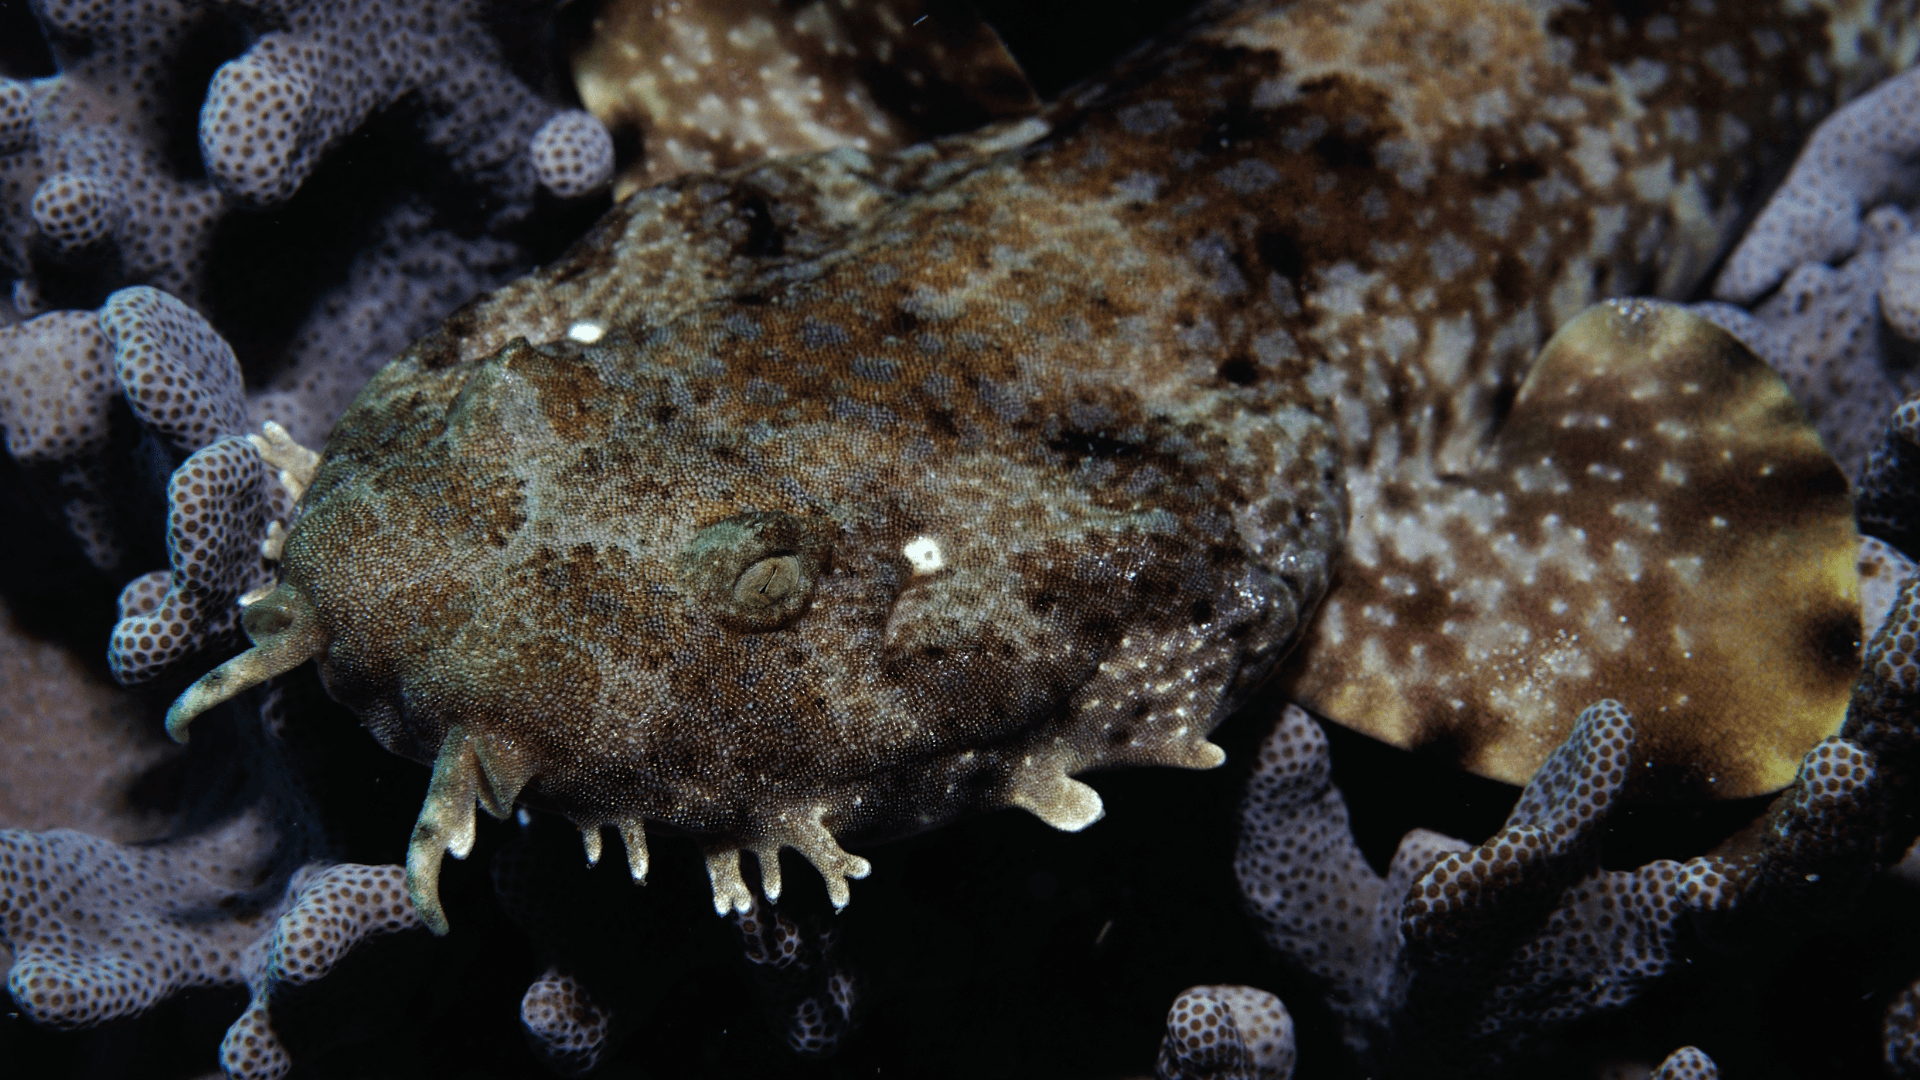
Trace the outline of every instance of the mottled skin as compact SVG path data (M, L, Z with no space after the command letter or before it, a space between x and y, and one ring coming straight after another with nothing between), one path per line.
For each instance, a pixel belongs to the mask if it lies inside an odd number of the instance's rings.
M737 850L755 850L773 896L781 844L819 865L837 903L867 866L835 841L900 836L982 808L1018 804L1067 829L1099 817L1099 797L1069 774L1119 764L1217 765L1207 733L1274 668L1325 594L1349 532L1364 542L1395 503L1476 468L1550 330L1602 295L1690 289L1811 121L1912 50L1905 37L1830 35L1827 8L1771 3L1599 4L1311 1L1207 7L1184 38L1060 102L1039 121L882 159L841 152L639 193L561 263L466 309L376 377L337 428L286 548L282 586L247 613L257 650L204 680L175 707L174 727L236 686L316 655L328 687L392 750L437 765L410 859L417 901L438 921L431 881L440 853L471 844L473 801L502 814L522 792L597 831L616 824L643 874L642 822L667 823L706 843L718 905L745 908ZM1453 729L1457 760L1484 768L1478 744L1515 738L1483 714ZM1622 688L1589 686L1545 716L1563 732L1582 703ZM1629 602L1625 580L1580 583L1602 598ZM1809 465L1810 487L1834 519L1831 484ZM1853 16L1906 32L1906 11ZM1434 535L1484 549L1498 532ZM1534 544L1532 519L1508 538Z

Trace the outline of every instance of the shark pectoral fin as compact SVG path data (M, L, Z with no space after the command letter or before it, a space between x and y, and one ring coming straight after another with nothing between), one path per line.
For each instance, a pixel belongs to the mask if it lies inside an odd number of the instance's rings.
M1584 704L1604 696L1619 700L1640 724L1628 794L1637 797L1743 797L1782 788L1809 747L1839 729L1859 662L1861 604L1856 535L1846 483L1779 377L1722 330L1672 304L1627 300L1594 306L1565 325L1545 347L1477 467L1466 476L1443 478L1411 468L1355 476L1348 559L1283 676L1296 700L1332 719L1402 747L1426 750L1485 776L1522 784L1564 739Z

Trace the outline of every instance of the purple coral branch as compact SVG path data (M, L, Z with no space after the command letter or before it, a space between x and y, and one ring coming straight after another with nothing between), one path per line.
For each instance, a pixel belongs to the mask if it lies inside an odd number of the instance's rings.
M1584 1015L1625 1006L1672 967L1694 936L1723 950L1762 948L1842 916L1864 892L1870 877L1908 850L1920 820L1920 576L1907 578L1871 642L1845 727L1809 751L1794 785L1776 800L1752 849L1610 872L1599 864L1599 840L1628 772L1634 722L1615 702L1600 702L1583 712L1569 737L1530 781L1504 827L1484 844L1470 845L1417 829L1406 836L1385 880L1374 874L1351 839L1343 797L1331 783L1326 739L1309 715L1289 705L1266 741L1245 801L1236 867L1249 908L1275 951L1324 981L1327 1003L1343 1022L1348 1046L1387 1074L1430 1073L1437 1061L1469 1074L1508 1065L1529 1042ZM1661 1076L1712 1076L1710 1060L1682 1052L1670 1059ZM1888 1019L1888 1055L1907 1054L1906 1015L1897 1002Z

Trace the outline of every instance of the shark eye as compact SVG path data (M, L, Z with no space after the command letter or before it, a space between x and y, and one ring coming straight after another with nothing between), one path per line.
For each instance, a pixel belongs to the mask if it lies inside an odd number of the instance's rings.
M735 582L734 601L744 608L755 609L776 606L800 589L802 584L800 564L796 555L782 554L762 559L749 567Z
M829 523L780 512L755 511L737 515L704 527L687 546L682 556L683 584L690 599L731 629L750 632L774 630L789 624L805 610L831 550L832 532Z

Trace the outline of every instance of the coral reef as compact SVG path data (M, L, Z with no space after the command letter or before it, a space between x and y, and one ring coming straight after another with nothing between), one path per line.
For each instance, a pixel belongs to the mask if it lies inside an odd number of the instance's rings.
M591 1071L608 1051L612 1040L612 1020L574 975L551 966L527 990L520 1005L520 1020L536 1053L553 1071L565 1076L583 1075Z
M101 382L101 333L120 344L123 364L148 365L156 348L199 366L158 376L187 379L217 402L174 401L176 419L234 435L269 418L315 443L373 369L458 303L556 251L598 207L614 161L606 132L568 101L564 82L511 38L528 13L506 4L438 3L401 12L388 3L346 2L215 4L184 0L137 7L52 1L34 8L59 73L30 81L0 80L6 135L0 142L0 277L11 282L11 303L0 334L0 366L22 392L4 420L14 457L29 467L42 505L64 520L98 567L118 571L132 531L144 528L151 480L212 440L166 426L122 369L119 387ZM75 421L64 446L36 442L34 410L65 409ZM411 168L359 170L328 163L356 140L367 158L393 151ZM143 453L138 432L115 420L116 390L125 390L146 430L160 436L165 450ZM249 401L239 396L242 367L257 387ZM171 620L174 630L210 616L196 611ZM156 335L150 342L125 337L143 323ZM286 243L308 245L296 261L280 254ZM145 295L114 291L125 285L153 286Z
M1673 308L1609 305L1522 378L1534 345L1589 296L1628 288L1684 296L1738 216L1774 145L1742 144L1761 115L1782 140L1884 67L1911 59L1896 15L1869 32L1802 13L1783 36L1700 8L1477 27L1489 37L1431 20L1431 4L1294 5L1318 37L1243 51L1246 78L1204 69L1223 101L1256 85L1258 109L1223 106L1150 81L1190 54L1144 54L1036 119L900 148L1032 104L990 30L912 3L616 6L643 44L618 64L603 35L598 75L627 96L573 103L527 45L549 13L499 3L46 3L38 8L60 73L0 84L0 414L19 492L115 577L132 578L101 670L104 629L35 609L0 641L0 936L31 1028L0 1021L0 1056L135 1044L128 1033L164 1028L193 1046L138 1074L784 1075L836 1053L861 1074L1043 1075L1140 1072L1158 1044L1163 1077L1342 1075L1335 1030L1367 1068L1476 1073L1550 1058L1593 1065L1574 1031L1634 1016L1638 1076L1716 1076L1726 1029L1654 1031L1658 997L1689 978L1719 979L1717 1014L1755 1013L1767 989L1798 992L1797 944L1863 939L1895 970L1847 985L1820 1015L1872 1012L1883 1031L1872 1054L1916 1074L1914 962L1884 921L1895 862L1920 828L1913 402L1898 337L1914 325L1904 82L1816 139L1781 201L1845 195L1840 208L1764 214L1753 249L1780 271L1751 293L1699 309L1781 370L1858 489L1862 551L1786 554L1796 580L1684 538L1687 516L1731 505L1743 537L1770 515L1844 532L1837 473L1812 463L1778 496L1710 484L1711 452L1636 463L1604 446L1736 418L1783 422L1754 452L1791 456L1811 440L1742 351ZM1698 556L1711 593L1757 583L1796 643L1776 655L1739 636L1745 616L1693 618L1734 638L1713 678L1674 692L1718 696L1753 746L1770 725L1738 693L1778 707L1776 676L1818 652L1844 699L1853 627L1818 604L1882 625L1842 726L1835 707L1778 749L1798 775L1763 817L1620 861L1608 848L1653 810L1624 800L1735 780L1741 747L1683 745L1656 704L1589 708L1575 724L1563 694L1498 699L1558 719L1489 746L1525 745L1532 764L1495 768L1440 704L1410 709L1418 733L1396 739L1485 773L1533 775L1487 826L1410 832L1390 861L1358 819L1404 798L1389 782L1334 785L1327 733L1291 708L1257 760L1238 867L1262 930L1291 966L1259 960L1223 871L1234 818L1228 776L1060 781L933 800L947 809L1024 804L1052 824L1112 820L1069 843L1011 814L880 851L850 916L831 913L816 889L780 894L782 841L794 833L716 810L681 816L584 805L478 724L411 731L340 677L356 643L339 636L323 674L392 748L437 766L428 778L357 735L303 668L229 700L196 722L193 747L158 742L157 697L243 624L262 648L226 674L265 675L316 647L298 588L336 561L303 550L296 508L342 514L337 495L417 434L372 430L361 410L318 448L350 399L431 384L453 451L379 480L422 494L402 540L567 531L514 483L487 485L505 434L593 430L619 417L607 384L652 350L657 441L694 447L685 476L634 464L641 440L602 437L591 502L665 476L668 520L805 471L779 455L787 414L815 410L807 449L847 459L830 484L915 491L902 460L926 474L978 453L975 492L1002 491L1024 469L1102 493L1110 510L1162 497L1218 451L1138 433L1124 393L1053 410L1031 452L984 440L1038 393L1029 384L1053 338L1115 355L1143 342L1181 361L1153 392L1204 380L1208 400L1258 412L1298 371L1346 367L1352 379L1310 387L1349 461L1348 627L1417 616L1381 551L1438 543L1509 600L1565 553L1482 515L1503 502L1570 522L1607 553L1594 594L1659 648L1687 625L1647 600ZM692 542L673 574L748 658L733 675L780 710L814 691L794 673L831 653L758 647L864 588L888 611L946 620L889 655L889 680L921 668L983 701L984 715L1091 700L1072 667L1145 664L1157 704L1124 741L1186 709L1198 716L1190 750L1255 684L1271 649L1222 660L1192 639L1127 622L1166 656L1073 635L1111 620L1126 593L1167 599L1148 571L1122 586L1089 572L1111 546L1039 553L1079 590L1015 589L1026 564L966 579L970 540L1026 556L980 520L816 500L786 514L734 514ZM557 541L506 622L554 603L619 631L592 644L687 650L698 636L623 621L621 575ZM550 687L526 653L407 677L510 710ZM1683 415L1609 360L1638 350L1749 380ZM271 220L326 219L329 192L376 190L295 289ZM565 258L483 296L583 225L623 146L634 193ZM839 874L888 831L815 818L803 851ZM742 744L717 767L791 815L786 765ZM1132 263L1053 221L1173 224ZM968 659L969 610L995 612L1025 669ZM1503 693L1525 666L1505 652L1428 665ZM1499 82L1539 29L1580 74ZM1359 47L1479 58L1440 75L1361 63ZM1388 105L1359 92L1414 75L1408 99L1472 102L1472 119ZM1267 696L1215 736L1234 762L1280 705ZM1153 533L1137 561L1178 562L1180 588L1212 573L1168 554L1160 518L1100 536ZM1150 265L1185 301L1136 304L1120 267ZM670 679L651 699L715 711L712 680ZM419 603L419 578L367 571L379 604ZM1630 98L1645 124L1634 140L1590 126ZM1178 604L1197 624L1232 622L1221 593ZM1579 383L1581 433L1539 402ZM347 161L394 174L370 190L342 181ZM469 600L422 609L452 638ZM1294 216L1233 217L1250 200L1279 200ZM1001 205L1006 169L1043 196ZM1472 474L1503 417L1500 469ZM692 830L647 848L643 818ZM1365 20L1390 9L1411 38L1378 35ZM757 163L758 153L839 144L838 151ZM1638 671L1581 685L1642 693ZM924 446L898 435L940 405ZM967 723L935 708L903 709L917 723ZM1088 684L1125 704L1131 676ZM600 869L605 824L625 850Z
M1858 481L1857 505L1861 531L1908 553L1920 552L1920 395L1903 401L1890 418Z
M1904 1079L1920 1075L1920 984L1915 984L1899 994L1888 1006L1883 1020L1883 1061L1893 1075Z
M508 48L489 31L489 6L476 0L438 3L404 13L388 4L358 0L217 5L181 0L137 8L53 0L35 9L60 71L52 79L7 83L6 204L5 269L18 280L14 303L26 311L85 300L85 283L147 282L196 305L209 300L208 262L221 220L242 207L280 204L292 197L330 151L363 127L374 114L407 99L421 146L480 203L494 233L535 213L536 170L527 149L542 125L563 112L512 65ZM218 68L196 108L182 108L184 55L210 20L227 20L226 35L246 42L244 51ZM590 159L600 174L568 177L574 193L589 190L612 175L610 154Z
M1289 1080L1293 1073L1295 1057L1293 1022L1282 1003L1271 993L1245 986L1197 986L1184 991L1175 1001L1167 1016L1167 1029L1156 1068L1157 1080Z
M786 1045L797 1054L807 1057L830 1057L855 1026L859 1004L858 979L838 961L837 928L815 924L805 928L771 904L755 899L744 912L733 912L731 918L741 938L747 960L753 966L765 1008Z
M1914 342L1920 342L1920 258L1910 214L1912 200L1920 193L1920 175L1913 167L1920 148L1912 139L1913 117L1920 104L1920 80L1911 72L1890 79L1840 110L1819 126L1784 182L1730 256L1712 288L1719 302L1700 305L1699 311L1727 328L1784 375L1848 477L1860 478L1882 419L1904 397L1920 390L1920 372L1913 366Z
M4 373L6 392L0 399L0 428L4 428L8 452L41 502L63 523L93 564L106 569L118 566L124 553L113 503L108 494L111 481L106 459L113 437L112 410L120 391L110 361L110 347L92 312L54 312L14 326L0 326L0 373Z
M1792 270L1807 263L1832 263L1855 252L1864 240L1866 212L1896 195L1910 192L1916 179L1909 162L1920 152L1913 121L1920 112L1920 80L1911 73L1891 78L1838 111L1815 132L1785 180L1729 258L1713 286L1716 297L1736 303L1751 303L1780 283Z
M289 1042L310 1053L322 1050L345 1034L328 1028L344 1012L358 1014L377 1011L378 982L388 980L420 957L407 950L406 933L425 929L408 900L401 867L337 864L304 868L287 884L282 911L267 935L253 943L245 978L253 997L246 1011L233 1023L220 1047L221 1066L233 1080L277 1080L293 1068ZM359 970L340 974L350 952ZM378 967L368 970L368 956L376 957Z
M131 848L73 831L0 832L0 878L6 882L7 905L0 907L0 932L15 953L7 984L14 1001L38 1023L65 1028L83 1027L144 1010L183 987L241 981L247 945L259 936L274 896L247 898L259 885L273 841L272 829L256 818L241 817L224 827L176 845Z
M1531 779L1503 829L1478 847L1420 829L1406 834L1384 879L1371 870L1348 830L1345 800L1331 783L1326 738L1305 711L1288 705L1265 745L1247 796L1237 874L1271 947L1324 983L1327 1003L1342 1020L1348 1045L1389 1075L1431 1074L1434 1062L1450 1062L1465 1075L1511 1064L1528 1043L1580 1017L1625 1006L1673 968L1696 939L1721 950L1762 949L1850 911L1875 872L1897 860L1914 839L1916 644L1920 580L1909 576L1871 646L1843 733L1809 751L1794 786L1778 798L1756 837L1724 853L1612 872L1600 865L1600 842L1629 773L1636 723L1616 702L1604 701L1585 710L1568 740Z
M1704 1052L1695 1047L1682 1047L1664 1060L1654 1072L1652 1080L1718 1080L1720 1074L1716 1065Z

